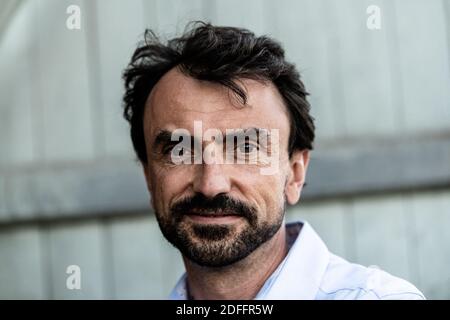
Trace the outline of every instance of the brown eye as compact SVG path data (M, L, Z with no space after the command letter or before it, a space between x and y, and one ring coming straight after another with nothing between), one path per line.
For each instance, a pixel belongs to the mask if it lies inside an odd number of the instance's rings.
M174 145L170 145L168 146L167 146L162 149L162 153L165 155L170 154L174 148L176 146Z
M239 152L246 154L248 154L254 152L254 151L259 149L258 148L256 145L246 142L248 143L241 144L239 147Z
M169 154L173 153L177 155L178 156L182 156L189 155L191 152L191 150L181 146L173 146L169 148L168 149L167 154Z

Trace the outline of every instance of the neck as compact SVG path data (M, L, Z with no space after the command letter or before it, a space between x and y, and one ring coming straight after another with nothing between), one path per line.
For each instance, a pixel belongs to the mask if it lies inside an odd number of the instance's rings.
M287 253L286 232L284 224L280 229L270 240L266 242L245 258L229 266L217 268L202 267L185 258L184 259L187 275L187 282L190 294L193 298L201 300L246 300L253 299L266 281L284 259Z

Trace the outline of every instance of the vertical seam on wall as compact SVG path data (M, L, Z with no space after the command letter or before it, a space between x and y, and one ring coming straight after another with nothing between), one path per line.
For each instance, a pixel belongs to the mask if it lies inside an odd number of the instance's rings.
M143 14L142 12L143 16L144 29L149 28L151 28L154 32L158 34L159 32L158 28L156 27L159 25L157 1L149 0L142 0ZM152 5L149 9L149 2Z
M446 0L442 0L443 5L444 25L444 33L446 34L447 50L447 58L449 58L450 60L450 1ZM448 71L449 83L450 81L450 63L448 63ZM450 100L449 103L448 107L450 108Z
M414 201L415 196L413 192L406 192L402 197L403 214L405 222L407 238L407 245L406 249L407 251L408 267L410 276L412 281L416 281L415 285L420 286L421 282L420 269L418 253L417 233L417 229L416 216L417 212L412 204Z
M54 288L53 280L52 276L53 272L52 268L50 240L50 228L48 224L39 223L38 225L39 235L41 254L40 253L41 259L41 263L43 276L44 290L46 299L55 299L54 292L53 288Z
M212 0L203 0L201 6L202 4L202 13L203 19L207 21L208 22L214 23L214 22L216 19L216 13L217 9L216 6L216 2Z
M43 103L43 98L41 94L42 90L41 84L43 79L42 76L42 71L40 62L41 60L41 49L40 42L36 41L36 51L29 50L29 57L31 64L32 87L31 92L31 102L36 102L31 106L32 126L32 131L33 135L32 140L32 149L33 158L39 162L45 159L45 118L44 114L45 110ZM31 28L34 38L38 39L41 32L39 12L40 0L37 0L30 5L36 6L33 11L33 23L34 27Z
M334 107L334 128L337 135L346 136L348 135L348 118L345 95L345 87L343 87L342 57L341 46L338 30L338 18L336 14L336 7L331 8L325 8L324 12L328 12L327 18L329 18L327 26L326 53L329 75L329 83L332 99L336 103ZM322 8L326 4L322 2ZM333 29L329 28L332 24ZM333 55L329 54L332 52L334 53Z
M387 5L386 4L388 15L387 19L391 22L387 26L393 29L386 32L388 52L389 74L391 95L392 99L391 102L394 109L395 124L397 128L394 132L405 132L405 113L404 94L404 90L401 72L401 65L398 42L399 40L399 35L396 6L394 1L389 1Z
M357 259L357 249L355 245L355 241L357 241L356 237L355 226L355 219L354 214L355 216L354 204L355 198L351 198L343 201L344 206L346 213L344 213L344 239L345 253L346 257L345 258L353 262Z
M105 295L107 299L117 299L117 295L115 281L114 263L113 254L113 249L111 223L111 219L106 217L99 220L102 227L102 243L101 243L103 255L102 259L103 263L103 279Z
M90 107L91 122L92 128L91 132L93 139L93 144L94 148L93 153L97 158L105 155L105 128L103 112L104 107L104 102L102 98L102 89L100 85L101 80L99 75L101 70L99 52L99 40L97 20L98 13L97 8L98 1L84 1L84 5L88 9L83 12L86 12L85 17L86 22L84 28L86 47L86 57L88 65L88 84Z
M260 29L261 34L259 35L265 35L269 34L270 28L271 26L269 22L270 20L270 14L269 5L269 1L263 0L261 0L261 7L262 5L261 13L262 17L261 18L262 25L261 26L261 31Z
M4 207L5 213L8 220L12 220L13 219L13 215L11 207L12 207L11 202L12 191L11 190L11 179L10 175L7 171L3 176L4 177L3 182Z
M276 10L276 3L273 1L267 1L264 5L264 10L263 12L264 16L263 20L264 22L264 34L277 39L277 35L279 35L279 26L278 15L272 15L270 14ZM271 6L274 5L275 7ZM284 45L284 43L281 44Z

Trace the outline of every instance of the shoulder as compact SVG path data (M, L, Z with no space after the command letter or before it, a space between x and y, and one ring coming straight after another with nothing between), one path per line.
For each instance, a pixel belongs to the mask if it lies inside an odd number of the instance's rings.
M351 263L337 256L330 254L330 261L320 286L317 299L336 299L387 300L391 299L398 300L420 300L425 299L424 295L413 285L407 281L389 274L389 273L374 267L367 267L357 264Z

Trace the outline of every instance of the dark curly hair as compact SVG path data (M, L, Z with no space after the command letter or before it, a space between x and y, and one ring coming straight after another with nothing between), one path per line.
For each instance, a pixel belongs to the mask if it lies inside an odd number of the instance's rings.
M239 85L239 79L251 79L259 81L271 81L277 88L283 98L290 115L290 133L288 150L290 157L294 150L312 149L315 133L314 120L310 114L310 105L306 98L308 94L294 65L285 60L284 50L278 42L266 36L257 37L250 31L242 28L213 26L212 24L197 21L189 24L184 34L180 37L169 40L166 44L161 43L157 36L150 30L145 30L144 41L139 44L123 74L125 84L124 105L124 117L130 124L131 137L136 154L142 163L147 163L147 156L143 128L143 120L145 104L152 89L164 74L176 66L185 74L196 79L218 83L230 89L244 106L247 101L247 96L243 87Z

